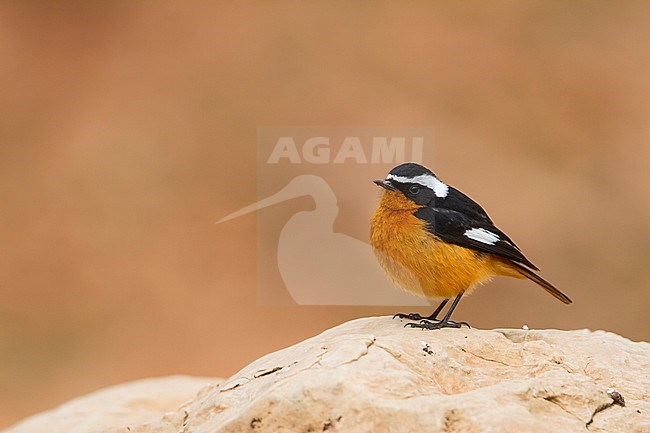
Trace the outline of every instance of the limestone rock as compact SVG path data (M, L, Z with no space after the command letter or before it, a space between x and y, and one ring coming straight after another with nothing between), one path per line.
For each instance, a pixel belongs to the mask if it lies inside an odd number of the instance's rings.
M74 419L52 418L58 429L25 429L29 421L5 433L68 432L145 432L168 433L285 432L518 432L650 432L650 344L632 342L622 337L602 331L512 330L450 329L431 331L403 328L403 322L384 317L351 321L291 347L262 357L222 383L206 386L191 400L162 416L125 422L126 417L110 426L106 424L79 427ZM36 417L46 419L63 410L65 406L56 411ZM122 407L119 401L120 395L116 394L115 406Z
M145 379L110 387L73 400L53 410L36 415L25 420L6 431L13 433L82 433L112 431L115 427L142 424L164 425L164 413L171 411L169 416L177 412L180 405L195 397L199 390L209 384L219 379L181 376L171 376L162 378ZM162 428L158 431L167 431Z

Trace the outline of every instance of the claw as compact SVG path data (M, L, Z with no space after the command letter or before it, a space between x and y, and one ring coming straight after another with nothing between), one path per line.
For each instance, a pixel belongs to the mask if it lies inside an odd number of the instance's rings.
M447 322L440 321L434 322L426 320L422 320L417 323L409 323L405 324L405 327L420 328L420 329L433 330L447 328L451 328L458 329L463 325L470 326L466 322L462 322L446 321Z
M416 313L407 314L396 314L394 317L406 318L410 320L419 321L418 323L408 323L403 326L408 327L426 329L432 330L446 328L461 328L464 324L470 329L470 325L466 322L456 322L449 320L453 312L463 295L462 292L457 295L448 311L442 320L437 320L437 316L448 302L448 299L443 300L441 304L436 309L429 317L423 317Z
M418 323L409 322L404 325L405 329L407 327L420 327Z
M393 316L393 319L397 318L401 319L416 320L420 320L424 318L417 313L412 313L406 314L402 313L398 313Z

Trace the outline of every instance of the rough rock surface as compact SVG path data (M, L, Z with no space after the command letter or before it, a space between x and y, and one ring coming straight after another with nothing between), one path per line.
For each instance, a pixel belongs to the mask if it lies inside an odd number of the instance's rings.
M194 398L200 389L219 381L219 379L181 376L169 376L171 377L145 379L106 388L73 400L55 409L33 416L5 431L9 433L82 433L112 431L115 426L141 425L151 421L153 426L168 411L177 411L182 404ZM123 428L115 431L128 431Z
M92 404L94 394L11 428L6 433L66 432L157 433L295 432L536 432L650 432L650 344L632 342L615 334L599 331L511 330L450 329L431 331L403 328L403 322L384 317L351 321L291 347L262 357L222 383L208 385L189 401L164 414L147 418L130 419L126 415L111 425L80 422L80 418L60 416L75 402L77 414L101 409ZM122 404L131 394L116 392L113 406L123 408L135 406ZM172 400L176 390L170 388L168 395ZM613 390L624 396L624 403ZM142 396L148 402L155 398Z

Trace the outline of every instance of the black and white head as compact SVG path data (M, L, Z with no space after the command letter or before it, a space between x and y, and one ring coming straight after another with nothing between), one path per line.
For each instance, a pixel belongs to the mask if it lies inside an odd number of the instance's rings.
M406 163L395 167L390 171L385 180L375 180L374 183L390 191L399 191L407 198L419 205L427 205L431 203L436 199L444 199L449 193L449 186L438 179L432 171L416 163Z

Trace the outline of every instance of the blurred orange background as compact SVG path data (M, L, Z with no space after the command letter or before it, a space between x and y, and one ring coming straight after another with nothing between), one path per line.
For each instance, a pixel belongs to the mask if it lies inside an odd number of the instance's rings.
M476 327L539 327L608 329L635 340L650 338L648 315L650 238L649 161L650 149L650 3L646 2L383 2L14 2L0 3L0 246L0 427L100 387L142 377L180 373L228 377L250 361L353 318L398 312L389 307L264 307L256 305L255 252L255 214L215 227L215 220L255 200L256 127L263 125L433 125L437 134L433 168L442 179L471 195L575 303L567 307L525 282L500 279L464 300L456 314ZM370 207L350 218L358 223L350 234L366 241ZM348 187L371 204L378 192L370 185ZM305 198L278 207L287 214L312 206Z

